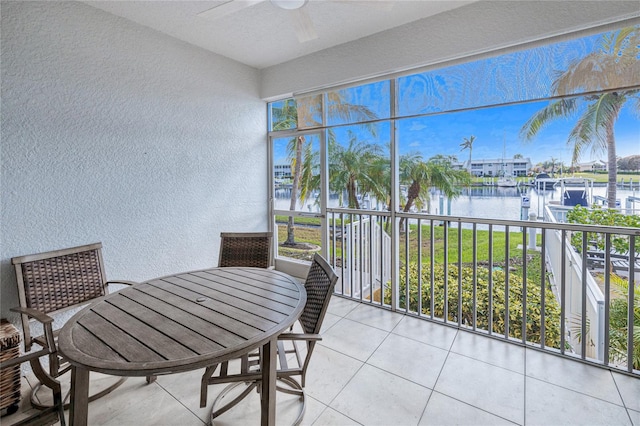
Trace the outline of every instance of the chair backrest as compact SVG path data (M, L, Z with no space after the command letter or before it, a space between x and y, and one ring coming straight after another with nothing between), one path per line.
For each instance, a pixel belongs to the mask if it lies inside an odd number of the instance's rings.
M315 254L305 282L305 287L307 295L307 300L303 312L300 317L300 321L305 333L319 334L320 330L334 288L337 281L338 277L326 260L318 254Z
M219 258L219 267L252 267L267 268L271 265L272 235L270 232L258 232L254 233L221 233L221 244Z
M21 307L32 308L46 314L83 304L95 298L103 296L108 293L101 251L101 242L87 245L12 258L12 263L15 267L19 297L19 303ZM28 316L23 314L22 321L25 340L25 347L30 347L31 341Z

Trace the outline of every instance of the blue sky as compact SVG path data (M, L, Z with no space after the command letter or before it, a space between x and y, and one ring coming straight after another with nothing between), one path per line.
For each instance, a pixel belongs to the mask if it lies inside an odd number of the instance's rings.
M504 158L512 158L516 154L520 154L531 159L533 164L546 161L550 161L552 157L570 166L572 150L567 144L568 135L576 119L560 119L546 127L530 142L522 141L519 134L522 124L547 102L539 102L514 106L490 108L473 111L398 120L399 153L420 152L425 159L437 154L454 155L461 161L468 160L469 150L461 151L460 144L471 135L475 136L472 155L473 159L493 159L502 158L504 146ZM627 105L622 111L615 127L617 155L621 157L632 155L640 155L640 121ZM359 126L348 126L335 129L338 140L348 143L348 130L355 131L361 139L384 146L389 140L389 123L383 123L377 126L377 137L373 137ZM281 140L275 147L276 164L286 161L286 140ZM583 162L599 159L606 161L606 153L597 153L592 156L591 150L586 150L578 161Z
M418 118L413 118L400 121L399 128L400 152L419 151L427 158L437 154L456 155L460 161L468 160L469 150L461 151L460 144L471 135L475 136L472 155L474 159L501 158L504 152L506 158L512 158L516 153L531 158L533 164L550 160L552 156L570 166L572 151L566 140L577 118L558 120L541 130L531 142L524 142L519 135L521 127L533 114L544 106L547 102L534 103ZM621 157L640 153L640 121L634 116L629 108L624 108L617 122L615 130L617 154ZM606 160L606 153L592 155L591 150L584 152L579 161L585 162L597 159Z
M438 154L455 156L461 161L468 160L469 150L461 151L460 146L464 139L474 135L473 159L513 158L516 153L530 158L533 164L555 159L571 165L572 148L566 142L578 116L557 119L541 130L531 142L524 142L519 134L524 123L537 111L547 105L548 101L516 104L531 99L541 99L552 95L552 83L557 73L567 69L571 61L582 58L597 49L601 35L588 37L522 51L403 77L398 80L398 100L399 116L411 116L397 121L398 130L397 137L400 153L419 152L426 159ZM345 102L366 106L381 118L389 118L389 81L381 82L340 90ZM640 154L640 117L631 110L636 102L627 102L616 123L615 132L617 153L618 157ZM384 146L389 142L389 123L378 124L375 138L360 126L339 127L334 129L339 142L344 145L348 144L349 131L355 132L359 139ZM590 149L582 153L579 162L608 159L605 152L592 153ZM276 147L275 163L284 162L286 155L282 148ZM339 119L330 116L330 125L343 124ZM484 107L499 104L510 104L502 107ZM464 110L455 113L445 111Z

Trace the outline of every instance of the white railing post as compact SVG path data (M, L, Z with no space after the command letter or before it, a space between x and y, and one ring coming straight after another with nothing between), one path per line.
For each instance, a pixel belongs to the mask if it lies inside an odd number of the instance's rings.
M527 247L531 250L535 250L536 248L536 233L537 231L535 227L529 227L529 247ZM530 212L529 215L529 220L533 222L537 222L537 214L534 212Z
M568 208L561 206L544 206L544 217L550 221L538 221L537 213L529 212L527 221L513 221L472 218L456 218L455 222L472 224L474 229L479 225L489 225L489 243L493 241L492 233L493 226L528 228L526 250L539 249L544 257L534 262L540 262L542 285L550 284L561 314L553 328L559 327L560 337L560 346L549 346L547 337L540 339L542 349L554 352L560 349L560 355L576 358L577 354L582 362L615 367L626 366L632 357L633 343L627 345L627 360L615 358L609 359L608 353L609 327L607 311L610 301L606 284L603 293L590 269L600 270L602 266L587 264L592 259L585 243L579 252L574 249L570 240L572 234L581 233L585 242L589 233L601 233L610 239L614 234L628 235L631 239L629 261L637 253L635 242L639 236L638 231L620 227L614 228L601 226L555 223L555 211L567 212ZM388 217L386 213L369 213L361 214L361 219L341 224L344 231L343 266L345 282L344 295L365 302L374 303L374 292L380 291L380 298L375 302L386 307L392 307L385 299L385 291L388 299L400 279L394 280L392 266L394 262L393 237L385 231L383 218ZM430 220L432 224L431 232L433 236L433 224L448 220L448 215L403 214L406 220ZM426 276L427 290L431 286L431 300L434 300L435 278L433 271L430 281ZM436 241L432 236L430 262L433 267ZM538 228L542 233L542 247L536 247ZM474 248L473 259L475 269L481 267ZM607 253L613 250L608 242L603 252L607 261ZM457 323L462 328L476 324L475 318L471 323ZM420 252L418 248L418 258L424 262L430 260ZM545 310L548 299L540 299L541 310ZM488 252L488 265L493 265L492 251ZM527 276L529 261L523 265L523 275ZM490 334L493 323L491 314L488 319ZM445 237L442 243L446 252L448 248ZM409 249L415 247L412 243L406 251L407 256L411 254ZM418 239L416 247L422 247L422 242ZM633 304L634 296L628 296ZM385 289L387 282L392 288ZM605 272L610 268L605 263ZM339 238L334 231L333 238ZM491 304L488 311L493 312ZM477 238L474 231L473 240ZM373 221L374 216L380 219Z
M605 337L605 313L604 300L598 300L597 303L598 330L597 339L597 347L596 351L597 355L597 359L602 362L604 361Z

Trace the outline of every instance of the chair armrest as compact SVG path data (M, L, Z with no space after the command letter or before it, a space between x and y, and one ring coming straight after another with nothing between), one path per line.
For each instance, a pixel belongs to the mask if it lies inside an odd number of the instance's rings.
M106 283L107 285L112 284L122 284L131 286L132 285L138 284L137 282L126 280L115 280L113 281L109 281Z
M10 309L11 311L23 314L35 319L44 324L49 324L53 322L53 318L35 309L26 307L15 307Z
M11 359L4 361L0 361L0 370L25 362L40 358L42 356L50 354L51 352L48 347L35 352L24 354L16 358Z
M321 341L322 339L321 335L317 334L311 334L291 333L283 333L278 336L278 340L296 340L317 341Z
M38 344L44 347L48 354L56 352L55 336L54 335L52 323L55 319L35 309L26 307L16 307L10 309L11 311L23 314L35 319L43 324L44 338L44 343L38 338ZM25 349L30 349L32 343L31 341L27 342L25 340ZM35 361L34 359L29 361Z

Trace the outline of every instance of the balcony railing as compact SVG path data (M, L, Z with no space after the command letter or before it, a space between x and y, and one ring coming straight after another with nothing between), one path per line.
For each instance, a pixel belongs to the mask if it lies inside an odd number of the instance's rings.
M330 261L340 276L335 292L344 296L446 325L469 330L516 344L530 347L640 377L640 263L637 244L640 229L632 228L570 224L547 221L515 221L423 214L328 208L330 236Z

